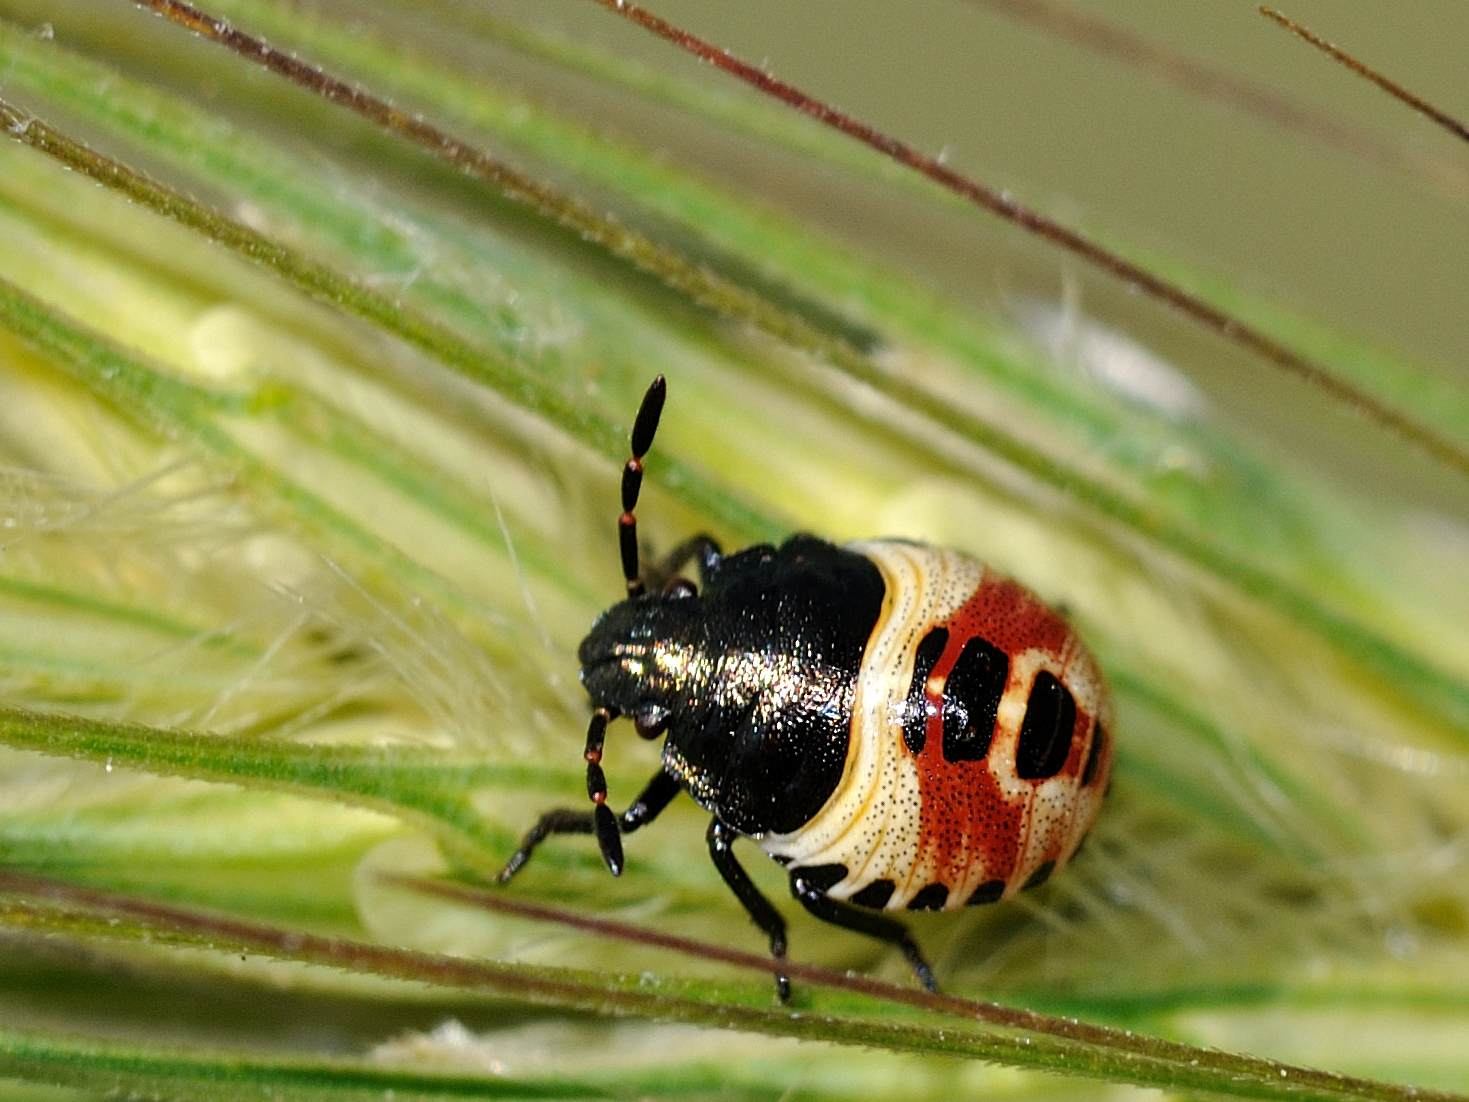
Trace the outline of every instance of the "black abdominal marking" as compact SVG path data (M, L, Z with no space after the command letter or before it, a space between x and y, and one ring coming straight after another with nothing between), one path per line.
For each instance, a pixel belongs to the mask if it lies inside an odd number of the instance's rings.
M1076 715L1075 701L1070 691L1051 673L1043 670L1037 674L1027 705L1016 754L1017 775L1023 779L1043 779L1055 776L1064 765L1069 753Z
M926 742L927 712L926 685L934 666L946 647L949 635L948 629L940 627L932 630L925 636L916 649L914 670L905 708L903 727L905 744L914 756L921 754Z
M988 641L976 636L967 641L947 680L944 693L943 754L948 761L976 761L984 759L989 751L998 716L998 709L1007 683L1010 665L1008 656Z

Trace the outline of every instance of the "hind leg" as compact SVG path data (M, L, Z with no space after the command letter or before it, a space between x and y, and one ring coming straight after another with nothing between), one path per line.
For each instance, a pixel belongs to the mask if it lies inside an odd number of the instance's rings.
M931 968L924 958L917 944L903 925L897 921L828 897L824 889L808 882L798 869L791 874L791 893L812 915L824 921L895 945L903 952L921 985L930 992L936 992L937 988Z

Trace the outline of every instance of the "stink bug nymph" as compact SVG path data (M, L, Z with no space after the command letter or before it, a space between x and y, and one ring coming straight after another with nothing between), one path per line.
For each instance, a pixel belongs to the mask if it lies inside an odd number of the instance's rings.
M1113 760L1111 703L1096 662L1065 620L1023 587L959 552L894 538L838 546L807 534L725 555L712 537L695 535L645 572L640 567L635 514L644 465L664 403L667 384L659 375L641 402L623 475L619 537L628 597L601 614L579 649L582 681L594 706L584 748L591 812L557 808L542 815L498 877L507 882L552 833L594 834L610 872L620 874L624 861L621 837L651 823L681 790L712 815L706 842L717 870L780 957L786 952L785 921L739 865L732 845L743 835L788 869L791 894L816 918L898 945L925 987L934 989L932 972L905 926L881 911L948 909L995 902L1044 881L1076 852L1099 810ZM643 738L664 737L661 768L620 816L610 811L601 760L608 723L627 716ZM698 586L681 573L691 561L698 567ZM780 974L777 992L787 999L789 980Z

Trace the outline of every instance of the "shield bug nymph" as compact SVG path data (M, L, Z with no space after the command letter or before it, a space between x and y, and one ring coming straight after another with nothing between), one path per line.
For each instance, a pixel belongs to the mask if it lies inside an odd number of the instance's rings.
M542 815L499 876L508 882L552 833L594 834L610 872L620 874L624 861L621 837L650 823L682 790L712 816L706 837L712 862L780 958L786 949L785 921L749 878L733 852L735 840L747 836L787 869L792 895L816 918L893 943L903 951L924 987L934 988L932 972L905 926L880 911L949 909L997 901L1043 882L1074 855L1098 813L1110 772L1112 717L1109 694L1095 661L1065 619L1021 585L962 553L901 539L874 539L839 546L807 534L726 554L712 537L696 534L647 570L640 566L635 513L643 472L667 394L661 375L647 389L636 419L623 475L619 538L628 597L601 614L580 646L581 678L594 706L584 749L591 812L557 808ZM601 760L608 723L629 717L643 738L664 738L661 768L620 816L610 811ZM783 1000L790 988L783 974L776 981ZM693 562L698 584L681 573Z

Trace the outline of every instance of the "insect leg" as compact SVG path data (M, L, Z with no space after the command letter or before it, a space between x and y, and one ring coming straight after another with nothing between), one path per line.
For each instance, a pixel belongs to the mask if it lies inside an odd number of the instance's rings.
M772 956L778 959L783 958L786 952L786 930L785 921L772 905L757 889L735 857L731 848L738 834L716 818L711 821L707 836L708 846L713 862L723 878L754 922L768 937ZM781 1002L789 1001L790 984L787 976L780 972L776 977L777 994Z
M661 813L681 789L679 779L661 769L650 780L635 801L622 815L620 820L622 833L629 833L650 822Z
M520 846L497 876L496 881L502 884L507 883L524 867L540 844L553 834L591 834L594 830L593 812L561 808L544 812L523 839Z
M519 847L496 878L498 883L507 883L524 867L540 844L553 834L594 834L595 828L594 813L571 809L552 809L542 814L536 823L524 837ZM635 801L619 818L621 834L630 833L654 820L680 790L679 781L661 769L648 783Z
M811 884L798 871L791 874L791 893L812 915L826 922L888 942L899 947L911 966L920 984L928 991L935 992L937 988L932 971L912 937L901 923L829 898L824 890Z
M699 533L681 542L656 562L645 569L644 580L650 589L660 590L675 579L691 560L697 562L701 586L707 584L711 575L718 569L723 554L718 542L706 533Z

